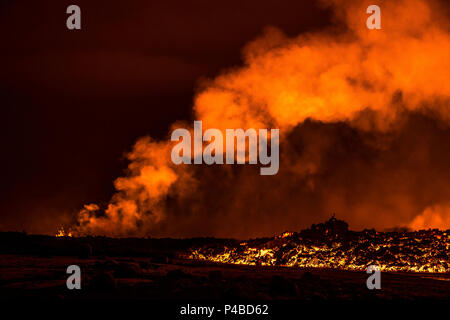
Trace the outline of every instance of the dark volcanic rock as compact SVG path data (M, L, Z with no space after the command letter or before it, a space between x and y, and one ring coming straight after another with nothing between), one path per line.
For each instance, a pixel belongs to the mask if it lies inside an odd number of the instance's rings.
M115 277L120 278L138 278L142 276L143 274L142 270L138 264L137 263L121 262L114 266L114 273Z
M311 273L307 271L302 275L301 280L302 282L310 284L313 283L313 284L319 282L320 280L320 276L316 275L314 275Z
M79 253L79 257L82 258L88 258L92 256L92 252L93 250L91 245L87 243L80 245Z
M167 256L169 255L161 254L155 254L150 257L150 261L153 263L163 264L167 264L170 263L171 257Z
M172 279L183 278L190 277L190 275L186 273L181 269L177 269L169 271L168 271L166 275L167 278Z
M117 282L111 272L104 272L93 276L89 284L89 288L90 290L95 292L97 291L101 292L114 291L117 287Z
M271 279L269 287L269 294L272 298L285 297L296 297L298 294L298 289L296 284L291 279L287 279L281 276L275 275L271 277Z
M221 271L219 270L213 270L209 272L208 276L209 280L214 281L218 281L222 280L223 276Z

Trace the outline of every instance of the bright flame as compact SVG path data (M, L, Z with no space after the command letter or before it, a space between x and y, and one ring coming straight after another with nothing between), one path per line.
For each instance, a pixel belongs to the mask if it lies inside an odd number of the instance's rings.
M56 234L55 236L58 237L72 237L73 235L71 231L66 232L64 229L65 228L60 228Z

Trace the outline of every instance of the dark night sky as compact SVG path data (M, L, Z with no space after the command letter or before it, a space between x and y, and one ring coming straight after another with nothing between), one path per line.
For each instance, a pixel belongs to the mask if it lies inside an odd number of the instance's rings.
M203 77L212 77L224 69L239 65L242 47L261 33L266 26L276 26L289 35L322 28L329 24L329 13L313 5L311 1L229 1L22 1L2 0L0 8L1 69L0 78L2 169L0 212L0 230L25 230L29 232L45 232L58 225L88 202L107 202L113 191L113 180L123 172L127 164L122 155L130 149L137 138L144 135L163 138L172 122L179 119L190 119L192 101L198 81ZM71 4L80 5L82 12L82 31L71 31L66 28L66 7Z

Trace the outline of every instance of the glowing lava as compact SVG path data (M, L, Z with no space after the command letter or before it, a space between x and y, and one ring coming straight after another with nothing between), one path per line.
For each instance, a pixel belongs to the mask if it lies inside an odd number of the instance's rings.
M449 257L450 241L450 230L442 231L435 229L410 232L377 232L373 230L366 230L359 232L349 231L345 222L333 218L325 223L314 225L309 229L296 233L285 233L271 239L257 239L231 246L205 246L201 248L194 248L190 254L189 258L225 263L253 265L327 268L332 268L350 270L365 270L370 265L378 265L382 271L396 271L442 273L450 273L450 261Z

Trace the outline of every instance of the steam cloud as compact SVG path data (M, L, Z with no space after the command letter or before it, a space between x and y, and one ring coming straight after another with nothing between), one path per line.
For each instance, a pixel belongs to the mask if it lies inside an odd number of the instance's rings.
M202 86L196 96L193 107L195 120L203 120L203 129L218 128L224 132L228 128L280 128L280 170L276 176L259 176L259 168L253 165L237 166L220 165L214 166L186 165L175 166L170 159L171 141L155 141L148 137L140 138L129 155L130 164L127 175L114 181L117 191L106 208L101 209L96 205L86 205L79 215L76 230L80 234L101 234L113 236L211 236L244 238L274 234L286 230L295 230L327 218L334 212L349 223L352 228L409 226L413 228L450 228L450 212L448 204L450 193L450 116L449 99L450 41L448 20L434 1L381 2L382 30L368 30L365 25L367 1L335 1L326 4L334 8L337 21L344 24L345 31L329 30L288 38L277 29L268 29L262 37L248 44L244 50L245 64L240 68L227 71ZM174 124L173 129L188 126L181 122Z

